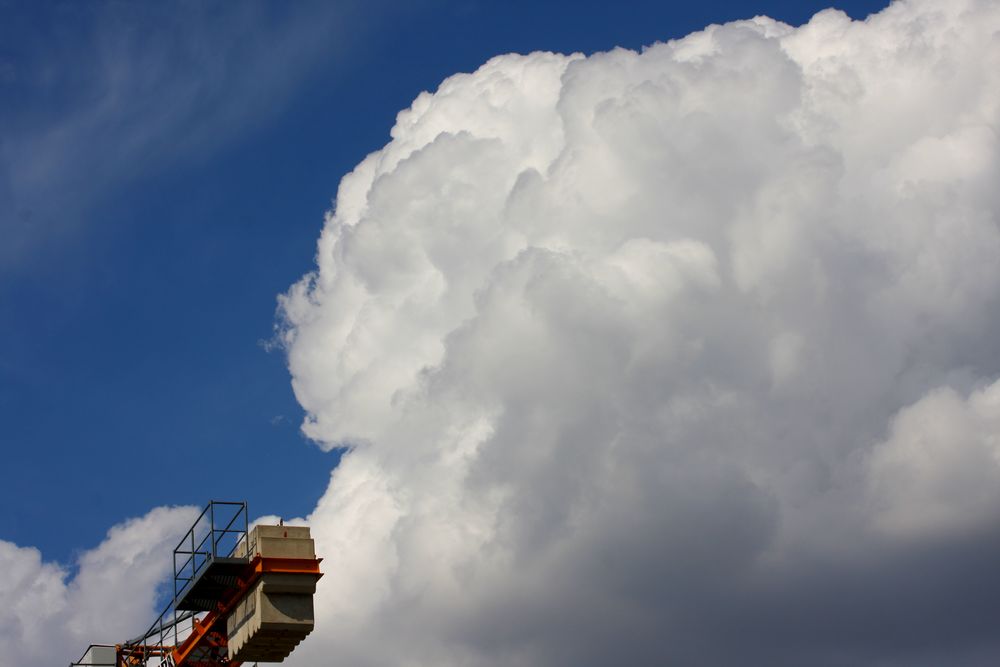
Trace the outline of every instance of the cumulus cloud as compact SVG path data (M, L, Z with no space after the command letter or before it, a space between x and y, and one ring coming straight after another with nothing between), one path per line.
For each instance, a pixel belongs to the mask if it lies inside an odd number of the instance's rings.
M328 566L317 597L318 631L292 656L292 664L315 664L331 656L354 665L853 664L994 664L1000 654L995 630L1000 513L997 433L1000 317L1000 208L997 129L1000 118L1000 5L976 0L899 1L863 22L829 9L797 29L763 17L718 26L637 52L620 49L588 56L539 53L495 57L474 73L453 76L398 115L391 142L344 178L318 244L318 267L282 299L294 391L309 414L303 430L325 447L347 449L310 521Z
M192 507L156 508L140 518L132 519L112 528L100 545L79 555L74 574L58 564L44 562L38 550L0 540L0 646L0 665L61 665L79 657L90 643L119 643L144 631L158 613L158 587L170 574L172 549L196 517L198 510Z
M1000 517L1000 380L964 399L948 386L931 392L917 403L902 410L893 421L890 438L873 450L870 470L872 491L881 506L877 521L888 531L908 533L967 530Z

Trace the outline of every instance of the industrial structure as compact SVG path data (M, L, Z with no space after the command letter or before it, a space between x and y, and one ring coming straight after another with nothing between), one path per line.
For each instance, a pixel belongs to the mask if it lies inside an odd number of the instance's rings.
M211 501L173 551L173 596L162 613L144 634L119 644L93 644L72 667L237 667L245 663L281 662L314 628L313 599L317 581L322 575L308 526L260 525L249 528L246 502Z

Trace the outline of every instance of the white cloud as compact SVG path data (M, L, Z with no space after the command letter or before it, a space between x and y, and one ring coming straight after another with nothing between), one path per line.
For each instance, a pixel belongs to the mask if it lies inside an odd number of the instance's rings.
M454 76L399 114L390 142L344 179L319 241L318 268L283 298L290 367L297 396L309 414L304 431L326 447L349 447L310 522L327 565L317 598L318 630L292 657L292 664L314 664L330 656L355 665L724 664L769 664L987 664L1000 653L992 628L955 619L981 616L1000 586L990 567L997 554L996 470L984 464L995 447L994 385L964 401L959 395L1000 377L1000 262L997 127L1000 104L1000 6L989 1L902 1L861 23L831 9L797 29L763 18L720 26L637 53L620 49L587 57L539 53L496 57L474 73ZM974 510L977 522L960 540L938 530ZM946 617L908 601L918 593L966 613ZM897 625L936 639L913 643L894 633ZM925 422L941 420L925 438Z
M951 388L937 389L899 413L893 421L890 437L873 450L870 470L872 491L879 508L878 520L881 527L891 532L924 534L941 531L967 531L1000 517L1000 380L964 399Z
M170 574L172 550L199 511L194 507L155 508L143 517L127 521L112 528L99 546L80 555L75 576L56 564L43 562L39 550L0 541L0 661L3 665L59 665L78 658L90 643L118 643L143 632L157 615L157 589Z
M216 151L280 113L321 65L337 67L340 59L385 11L380 2L365 2L362 21L361 4L350 0L334 3L303 2L285 6L252 0L235 4L182 2L169 6L104 3L87 6L38 7L22 16L10 11L0 37L14 56L7 76L0 74L0 91L19 103L0 106L0 124L9 129L0 145L0 219L5 241L0 247L0 270L33 266L42 246L79 233L83 224L98 225L100 221L86 215L94 204L149 174L207 159ZM57 48L42 34L59 34Z

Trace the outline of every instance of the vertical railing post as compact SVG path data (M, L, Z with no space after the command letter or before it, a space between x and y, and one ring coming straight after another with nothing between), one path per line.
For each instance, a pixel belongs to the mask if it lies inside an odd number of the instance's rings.
M214 510L214 501L209 501L210 517L210 540L212 544L212 558L214 559L216 556L216 542L215 533Z
M196 572L195 539L195 532L196 522L195 527L192 527L191 533L191 566L192 564L191 573L191 577L188 582L189 584L193 582L195 577Z
M176 561L177 557L177 553L176 548L173 553L173 587L174 591L173 598L175 603L176 603L178 592L177 588L178 578L177 566Z

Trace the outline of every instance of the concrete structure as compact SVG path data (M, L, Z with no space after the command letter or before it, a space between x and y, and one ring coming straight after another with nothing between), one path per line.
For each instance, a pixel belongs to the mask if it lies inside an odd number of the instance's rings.
M81 666L106 667L115 667L116 663L116 649L112 646L91 646L77 664Z
M318 574L301 572L264 572L254 585L232 610L226 621L228 640L228 654L230 661L255 662L279 662L289 655L296 645L310 633L314 626L313 600ZM266 526L260 525L251 530L248 535L249 555L245 542L239 546L235 555L242 557L248 554L251 561L255 558L315 561L314 543L308 527L288 526Z

